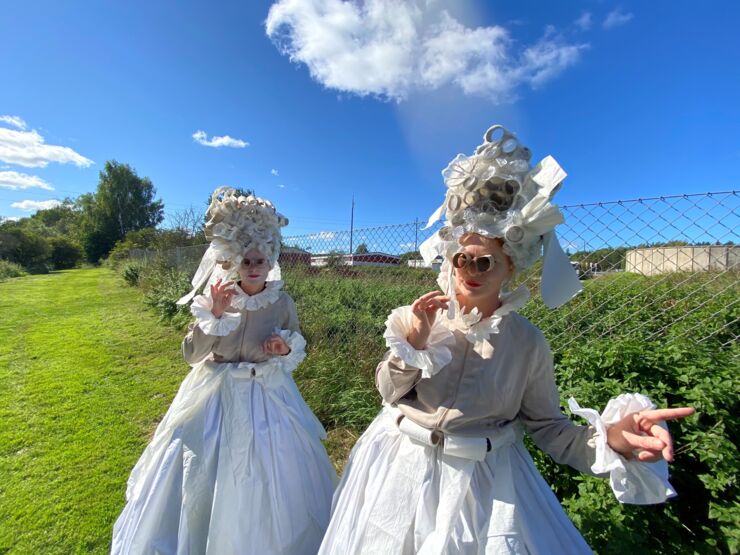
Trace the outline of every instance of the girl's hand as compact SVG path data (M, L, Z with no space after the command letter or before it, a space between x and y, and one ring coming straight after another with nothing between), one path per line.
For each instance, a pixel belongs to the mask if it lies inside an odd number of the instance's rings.
M694 409L690 407L680 407L671 409L646 410L630 414L607 429L607 442L611 448L620 453L624 458L631 459L636 456L638 460L646 462L653 462L663 459L669 462L673 462L673 448L671 434L658 424L663 421L672 420L686 417L694 413Z
M263 342L262 348L264 353L270 355L278 355L282 356L290 353L290 348L284 340L278 335L274 334Z
M216 318L221 318L226 309L231 306L231 300L235 293L233 287L234 283L230 281L222 284L222 280L220 278L215 284L210 286L210 291L212 302L212 306L211 311Z
M411 306L413 321L412 329L407 338L409 342L415 349L420 350L425 349L438 309L448 309L449 298L439 291L433 291L422 296L415 301Z

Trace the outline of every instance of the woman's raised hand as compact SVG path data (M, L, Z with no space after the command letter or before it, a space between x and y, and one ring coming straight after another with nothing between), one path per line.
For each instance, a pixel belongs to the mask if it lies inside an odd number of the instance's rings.
M233 287L234 282L228 281L222 284L222 280L220 278L216 283L210 286L210 291L212 302L212 306L211 311L216 318L221 318L226 309L230 306L232 297L235 295L235 291Z
M278 355L282 356L290 353L290 348L286 342L278 335L274 334L264 341L262 348L266 355Z
M640 461L653 462L663 459L669 462L673 462L673 448L671 435L666 429L659 425L661 422L683 418L694 413L694 409L690 407L681 407L665 409L645 410L627 415L620 421L610 426L607 430L607 441L610 447L628 459L635 457Z
M448 309L449 297L438 291L433 291L422 296L415 301L411 306L413 318L412 329L407 338L409 342L415 349L420 350L425 349L438 309Z

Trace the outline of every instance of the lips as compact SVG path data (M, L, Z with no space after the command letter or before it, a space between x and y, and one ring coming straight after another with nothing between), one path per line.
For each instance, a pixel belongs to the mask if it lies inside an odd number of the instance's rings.
M250 274L249 273L248 278L253 279L259 278L261 276L258 274Z
M477 288L481 286L481 285L483 285L478 282L470 280L465 280L465 284L470 288Z

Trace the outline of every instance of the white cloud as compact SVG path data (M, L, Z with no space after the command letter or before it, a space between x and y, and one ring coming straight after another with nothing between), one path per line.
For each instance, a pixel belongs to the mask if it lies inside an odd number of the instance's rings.
M279 0L270 9L265 25L266 32L281 52L289 56L292 62L306 65L313 79L325 87L361 95L374 95L401 100L414 90L435 89L452 83L468 94L484 95L496 100L507 99L520 84L538 85L576 62L584 44L568 44L550 30L536 45L523 48L519 53L511 53L514 44L506 28L498 25L466 27L446 11L435 7L436 3L425 1L371 0L361 3L338 0Z
M314 234L308 236L309 239L328 241L335 239L337 234L334 232L323 231L318 233Z
M591 28L592 24L592 15L589 11L584 11L581 15L574 23L581 29L585 31Z
M284 184L278 184L277 187L282 189L286 187L285 186Z
M0 222L7 221L11 221L16 222L20 220L21 218L17 216L0 216Z
M27 125L25 121L21 118L17 116L3 115L0 118L0 122L6 123L19 129L25 130Z
M15 190L34 188L38 188L50 191L55 190L51 185L40 177L12 171L0 171L0 188Z
M271 169L271 175L275 176L279 176L279 173L277 169Z
M242 148L249 146L249 143L240 139L233 138L227 135L221 136L214 136L209 140L207 133L201 130L198 130L191 136L199 145L217 148L223 147Z
M584 45L573 45L567 46L560 43L558 38L552 29L548 29L548 31L540 41L525 50L516 69L511 73L517 78L527 82L533 87L538 87L551 79L566 68L576 63L580 55L581 50L588 47Z
M414 242L409 242L405 243L401 243L399 244L399 248L406 249L412 248L416 246Z
M26 131L9 129L0 127L0 161L26 167L45 167L50 163L72 163L80 167L87 167L93 164L93 161L79 154L70 148L61 146L45 144L44 139L36 130Z
M603 23L603 27L606 29L611 29L625 24L630 21L633 17L633 13L622 13L618 8L609 13Z
M60 201L56 200L36 201L30 200L26 200L12 203L10 207L28 211L43 210L53 208L62 204Z

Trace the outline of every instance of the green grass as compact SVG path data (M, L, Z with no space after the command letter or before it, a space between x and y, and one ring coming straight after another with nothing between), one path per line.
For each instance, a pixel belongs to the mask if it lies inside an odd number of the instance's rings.
M19 278L0 283L0 500L0 553L31 554L108 553L113 522L122 508L127 477L188 369L179 355L180 332L161 325L154 314L142 309L141 295L136 289L125 287L112 270L90 269Z

